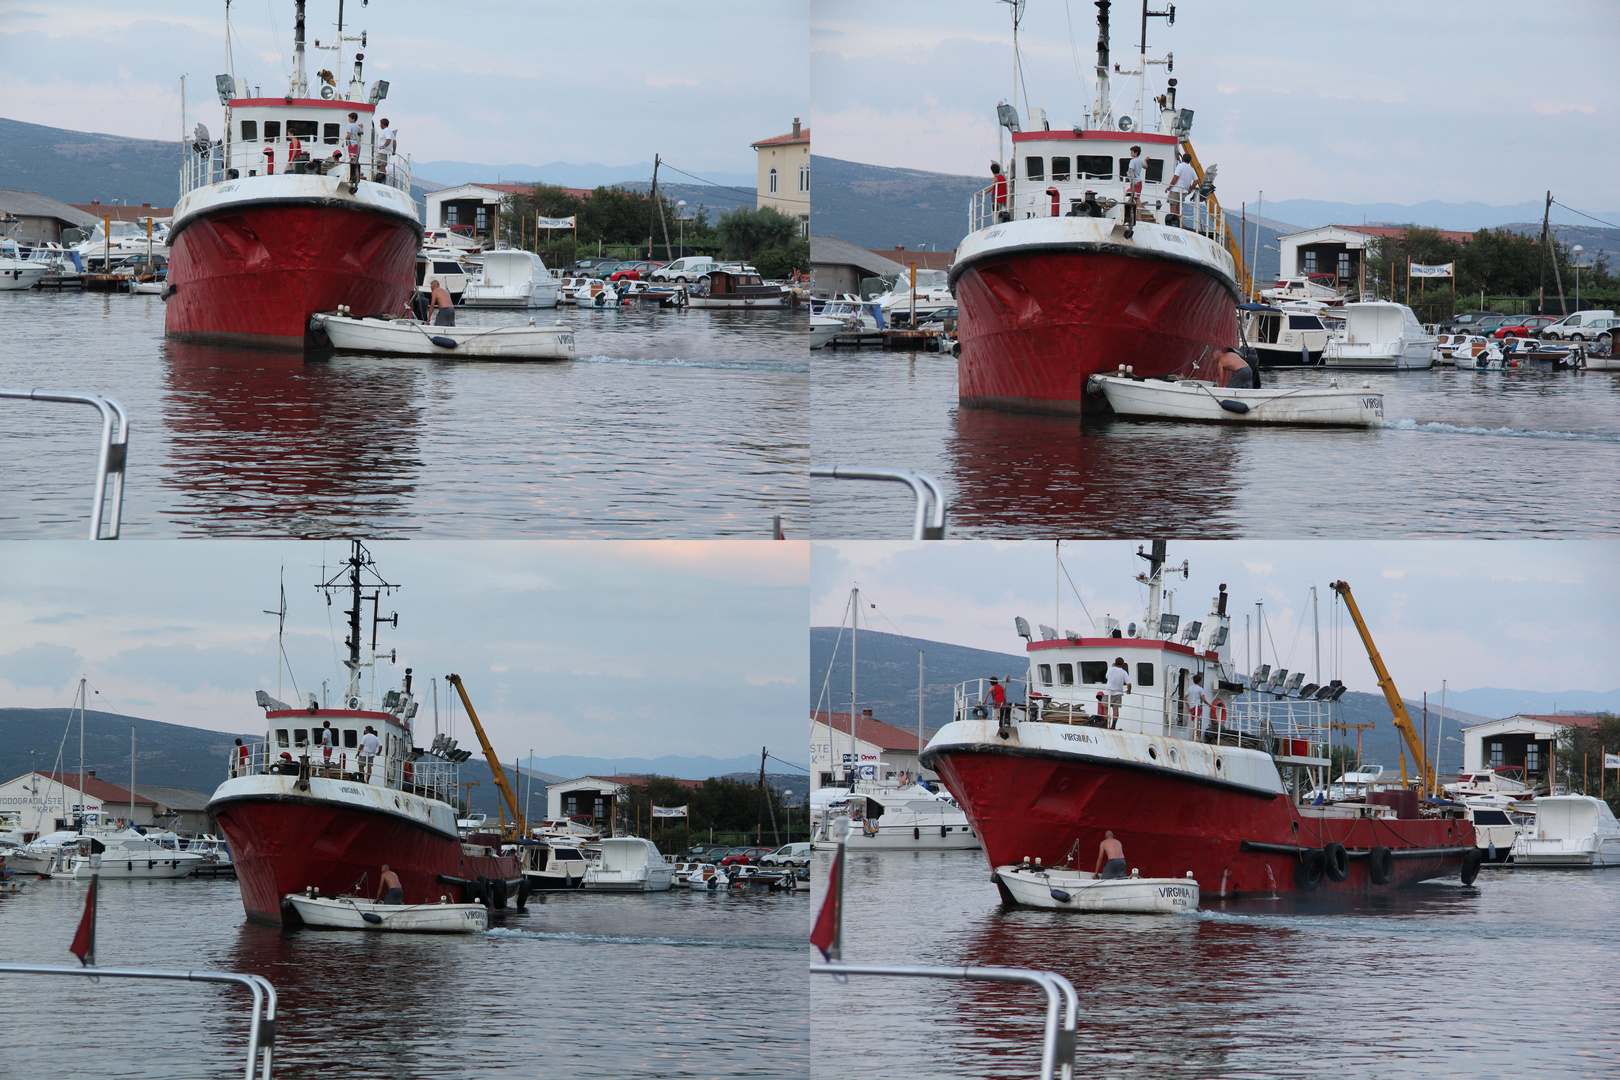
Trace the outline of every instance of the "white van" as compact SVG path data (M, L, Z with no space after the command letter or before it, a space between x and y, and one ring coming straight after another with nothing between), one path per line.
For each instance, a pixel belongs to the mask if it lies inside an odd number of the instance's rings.
M678 259L652 272L651 279L655 281L673 281L685 284L696 280L705 274L717 264L711 256L693 256Z
M1539 334L1543 340L1559 339L1571 341L1584 341L1594 339L1602 328L1596 328L1592 325L1601 320L1615 318L1615 312L1611 310L1590 310L1577 312L1542 329Z

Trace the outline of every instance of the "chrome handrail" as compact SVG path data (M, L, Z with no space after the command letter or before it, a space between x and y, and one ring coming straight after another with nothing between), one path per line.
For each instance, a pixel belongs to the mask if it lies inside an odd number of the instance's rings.
M273 985L261 975L229 972L187 971L86 966L81 967L0 963L0 974L59 975L98 978L104 977L236 984L247 987L252 994L251 1024L245 1076L245 1080L254 1080L255 1066L262 1050L262 1080L269 1080L271 1074L276 1021L277 995Z
M850 964L835 962L809 965L812 973L841 977L855 975L925 978L1024 984L1041 987L1047 998L1040 1076L1043 1080L1073 1080L1077 1037L1077 996L1071 983L1063 976L1054 972L994 967L939 967Z
M96 407L102 415L102 428L89 539L118 539L121 525L121 512L130 425L124 407L115 399L97 394L32 390L0 390L0 399L7 399L86 404ZM114 478L110 529L105 537L101 536L109 473Z
M937 481L927 474L906 470L880 469L832 466L828 467L812 467L809 474L813 478L850 479L901 482L909 485L917 499L912 539L920 540L944 538L947 506L943 491Z

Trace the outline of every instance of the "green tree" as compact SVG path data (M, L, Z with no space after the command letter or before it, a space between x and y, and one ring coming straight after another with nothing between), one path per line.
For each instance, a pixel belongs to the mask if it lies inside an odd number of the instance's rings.
M798 237L798 225L796 220L769 207L754 209L741 207L721 215L717 227L717 234L727 258L750 260L760 251L786 248Z
M1571 725L1560 734L1556 766L1558 783L1574 794L1603 794L1612 810L1620 814L1620 779L1613 777L1604 780L1602 767L1605 753L1620 753L1620 717L1612 713L1600 713L1591 727ZM1610 780L1614 789L1610 791Z
M810 248L807 240L795 239L785 247L766 250L759 253L753 258L753 263L763 276L768 279L785 279L796 269L803 273L808 273Z

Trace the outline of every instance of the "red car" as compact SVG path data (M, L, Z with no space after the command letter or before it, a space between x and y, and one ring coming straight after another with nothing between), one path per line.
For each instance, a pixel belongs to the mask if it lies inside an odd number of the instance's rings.
M745 865L755 863L763 856L770 853L776 849L766 846L753 846L755 847L735 848L721 860L720 866L739 865Z
M632 280L642 280L650 276L651 272L664 266L664 262L642 261L633 263L621 263L609 276L609 281Z
M1492 331L1493 336L1498 340L1510 337L1536 337L1542 328L1556 321L1555 317L1547 316L1527 316L1505 322Z

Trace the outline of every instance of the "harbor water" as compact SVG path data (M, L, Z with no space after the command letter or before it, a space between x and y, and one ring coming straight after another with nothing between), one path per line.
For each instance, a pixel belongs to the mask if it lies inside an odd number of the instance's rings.
M1602 872L1484 870L1473 888L1448 878L1373 898L1333 902L1283 898L1208 903L1194 913L1162 916L1077 914L1002 906L981 852L939 852L851 856L845 895L844 959L861 963L1025 967L1056 971L1071 980L1079 996L1077 1076L1154 1078L1172 1076L1439 1078L1457 1076L1613 1077L1620 1038L1603 980L1613 961L1610 925L1620 897L1620 876ZM929 980L814 977L811 988L812 1015L837 1021L817 1024L814 1076L1028 1077L1037 1074L1045 998L1033 988ZM831 855L822 853L816 863L818 891Z
M102 966L224 970L264 975L279 993L274 1076L368 1078L502 1076L559 1078L804 1076L809 1068L808 1006L803 957L807 894L713 894L682 889L652 895L537 894L526 911L491 912L491 929L483 934L417 935L275 928L246 922L234 880L104 881L100 888L96 960ZM248 1035L248 994L238 987L0 974L4 1037L0 1076L185 1080L241 1075ZM0 900L0 957L13 963L77 964L68 950L83 907L86 884L45 879Z
M164 301L148 295L0 292L7 358L0 384L9 389L69 390L114 396L129 413L132 428L122 536L132 539L220 536L436 538L769 536L775 514L802 536L808 503L806 316L795 312L642 310L458 311L460 325L519 325L560 320L574 327L578 360L571 363L504 363L336 354L309 356L178 343L163 337ZM13 538L78 538L87 531L101 419L89 407L0 401L0 438L8 448L0 488L0 535Z
M948 355L816 351L811 362L811 458L816 464L913 469L933 475L943 486L950 510L947 535L960 538L1034 538L1160 534L1207 538L1356 536L1514 538L1614 535L1620 525L1620 374L1531 369L1463 374L1450 367L1403 373L1337 372L1340 387L1367 385L1384 395L1385 425L1371 430L1228 426L1035 415L958 407L956 360ZM814 535L895 540L909 535L914 502L901 485L818 480L812 490ZM1266 369L1267 386L1326 385L1332 372L1297 369Z

